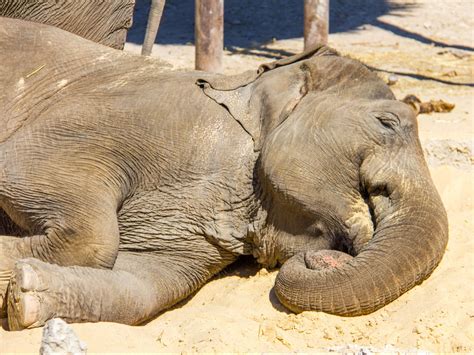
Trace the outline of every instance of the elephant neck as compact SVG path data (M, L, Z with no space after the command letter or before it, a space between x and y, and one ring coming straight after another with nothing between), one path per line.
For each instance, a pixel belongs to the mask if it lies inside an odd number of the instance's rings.
M271 225L268 225L269 213L268 208L271 204L266 194L263 185L260 180L257 172L259 163L258 159L255 165L253 182L254 190L254 196L256 203L256 207L251 216L248 226L247 238L246 239L248 249L253 256L257 261L259 263L266 267L274 267L277 263L277 259L273 252L275 251L273 240L274 240L274 230Z

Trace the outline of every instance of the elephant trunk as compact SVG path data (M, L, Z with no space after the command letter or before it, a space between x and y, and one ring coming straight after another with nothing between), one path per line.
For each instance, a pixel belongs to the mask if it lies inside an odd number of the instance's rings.
M280 301L287 307L296 312L311 310L346 316L356 316L370 313L384 306L427 278L441 260L448 240L448 224L445 210L430 178L418 182L416 188L408 188L406 183L388 193L378 188L369 194L369 205L374 213L374 233L372 238L354 258L346 256L344 263L328 263L323 268L319 262L315 267L313 260L323 259L336 251L320 251L297 254L283 265L276 279L275 291Z
M151 3L148 20L146 32L141 54L146 56L150 56L152 51L153 45L155 41L158 31L162 15L165 3L165 0L152 0Z

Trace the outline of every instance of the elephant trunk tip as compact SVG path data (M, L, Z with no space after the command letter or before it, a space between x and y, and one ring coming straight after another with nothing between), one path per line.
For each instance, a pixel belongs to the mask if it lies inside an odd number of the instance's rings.
M304 254L304 258L305 264L308 269L315 270L328 270L341 268L348 262L354 258L346 253L334 250L322 250L320 251L309 251Z

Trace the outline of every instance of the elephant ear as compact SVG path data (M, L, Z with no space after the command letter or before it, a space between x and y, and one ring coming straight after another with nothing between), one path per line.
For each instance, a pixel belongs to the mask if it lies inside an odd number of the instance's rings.
M257 71L248 71L238 75L201 78L197 80L196 84L201 87L207 96L226 108L232 116L253 139L255 150L260 150L262 145L262 137L285 120L312 87L312 79L309 67L305 65L304 60L317 56L338 54L335 51L325 46L320 45L299 54L270 63L261 65Z

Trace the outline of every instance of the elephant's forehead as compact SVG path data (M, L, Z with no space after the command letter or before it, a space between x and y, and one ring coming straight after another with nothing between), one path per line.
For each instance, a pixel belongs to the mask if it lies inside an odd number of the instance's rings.
M335 128L341 128L339 125L364 122L368 119L375 117L377 113L384 112L391 113L397 116L402 125L411 125L416 124L416 117L414 111L407 105L401 101L386 99L372 99L362 98L352 95L345 95L332 91L323 93L309 93L302 104L298 107L294 114L293 131L303 133L307 130L315 129L321 132L330 127Z

